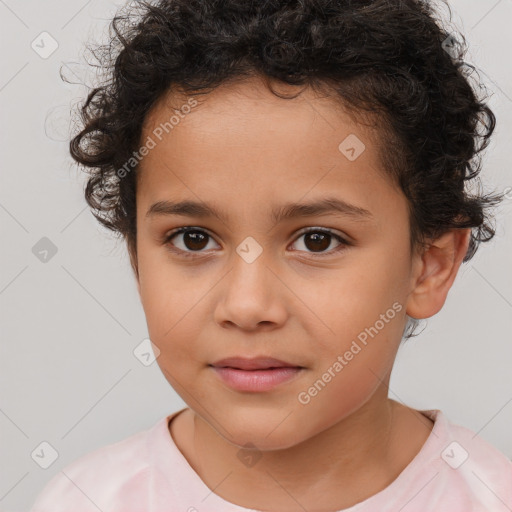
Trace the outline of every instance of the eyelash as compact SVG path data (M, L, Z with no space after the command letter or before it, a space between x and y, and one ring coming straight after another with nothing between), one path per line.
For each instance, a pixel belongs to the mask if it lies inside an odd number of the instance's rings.
M164 244L169 251L175 254L178 253L185 257L200 257L201 251L186 251L176 248L170 244L171 240L176 236L183 233L191 231L205 233L208 237L213 238L208 232L201 228L196 228L192 226L188 226L184 227L178 228L165 237ZM327 255L335 254L345 249L352 244L350 243L339 235L328 229L324 228L320 228L310 227L300 232L295 240L306 234L313 233L320 233L332 236L341 244L333 250L321 253L308 253L314 257L324 257Z

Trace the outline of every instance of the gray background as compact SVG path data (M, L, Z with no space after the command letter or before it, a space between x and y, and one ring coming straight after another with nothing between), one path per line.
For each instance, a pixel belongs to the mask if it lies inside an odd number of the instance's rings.
M1 249L0 304L1 319L0 396L0 508L9 512L27 510L37 494L52 476L83 454L152 426L156 421L185 405L164 379L156 363L145 367L132 352L147 335L146 323L124 246L94 220L83 198L84 174L75 169L68 154L69 110L86 94L86 86L66 84L58 77L62 64L71 79L89 84L92 77L82 59L84 42L106 34L107 22L122 3L103 0L55 2L0 0L0 29L2 60L0 83L2 179L0 190ZM509 190L508 199L497 212L498 232L493 242L482 245L474 260L463 266L443 310L429 321L424 333L406 343L400 350L390 385L390 396L419 409L439 408L453 421L469 428L512 457L512 374L510 370L512 315L512 177L510 169L512 114L512 70L510 64L512 0L457 0L450 3L454 12L453 26L465 34L470 44L469 61L477 66L492 97L490 104L498 118L497 132L484 157L483 177L488 189ZM43 58L30 47L42 31L48 31L60 46L47 58ZM30 455L45 440L58 451L58 458L45 470ZM56 254L43 263L33 252L47 237L56 248Z

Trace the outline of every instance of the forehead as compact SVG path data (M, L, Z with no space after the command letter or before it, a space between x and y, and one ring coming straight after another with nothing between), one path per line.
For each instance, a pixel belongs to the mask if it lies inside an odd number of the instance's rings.
M222 85L206 95L192 96L170 91L157 102L146 118L142 133L142 141L153 138L155 145L140 164L138 191L142 200L154 202L172 196L174 200L215 198L220 203L230 201L261 202L263 198L275 204L296 201L308 194L311 200L312 195L339 190L345 194L343 198L366 208L373 200L375 206L397 192L384 172L380 158L380 141L376 130L361 124L332 96L306 88L287 86L273 86L278 93L286 95L301 93L293 99L284 99L272 93L260 79L256 78L241 82ZM347 146L354 146L359 154L356 159L347 158Z
M246 79L225 83L206 94L186 94L181 89L170 88L155 104L145 118L143 126L143 134L149 134L169 121L174 113L175 117L171 130L164 130L166 135L180 126L182 131L206 132L226 129L235 122L237 131L249 131L253 123L257 122L257 128L266 128L272 132L279 128L278 123L282 126L293 126L295 136L301 128L311 137L310 123L315 123L315 128L321 136L326 130L337 130L341 121L345 127L351 127L364 134L365 139L379 138L374 119L369 122L375 126L364 126L357 121L364 118L363 113L358 111L357 117L325 84L321 92L308 87L302 87L279 83L273 83L272 88L277 94L273 93L262 78L255 76ZM260 138L264 137L265 133L260 133ZM318 126L321 122L326 126ZM192 101L194 106L189 108ZM283 98L278 95L288 96Z

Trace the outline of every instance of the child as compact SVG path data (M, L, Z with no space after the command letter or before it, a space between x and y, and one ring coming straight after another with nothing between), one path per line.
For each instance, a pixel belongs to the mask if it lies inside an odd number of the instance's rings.
M460 52L427 3L419 0L282 0L162 0L115 18L111 60L102 63L112 74L90 94L82 110L84 128L70 143L71 156L91 172L85 195L98 220L125 238L159 368L188 407L163 418L153 428L84 456L53 478L34 503L33 512L88 511L119 512L241 512L245 511L470 512L512 510L512 462L471 431L451 423L440 410L415 410L387 397L390 376L400 341L413 335L416 320L432 317L441 310L459 269L494 232L487 209L499 203L501 195L470 195L465 187L477 182L480 165L474 159L488 144L496 118L470 87Z

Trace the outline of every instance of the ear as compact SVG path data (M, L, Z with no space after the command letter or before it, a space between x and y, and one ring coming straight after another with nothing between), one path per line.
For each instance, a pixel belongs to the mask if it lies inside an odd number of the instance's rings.
M407 301L406 312L411 318L422 319L431 317L441 310L446 300L449 291L455 279L463 259L467 252L471 233L471 229L455 229L446 233L435 240L421 253L415 255L412 289Z

